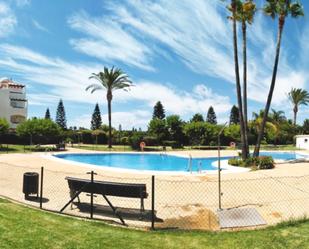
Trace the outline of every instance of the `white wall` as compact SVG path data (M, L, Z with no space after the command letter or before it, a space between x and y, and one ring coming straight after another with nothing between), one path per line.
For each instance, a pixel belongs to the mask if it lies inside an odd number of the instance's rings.
M308 136L296 137L296 147L300 149L305 149L309 150L309 134Z
M27 118L27 102L24 102L16 101L19 102L15 107L11 105L11 101L10 98L22 99L26 99L26 97L25 88L10 88L2 87L4 88L0 88L0 118L4 118L9 122L10 126L10 128L16 128L18 124L14 123L11 122L11 117L15 115L19 115L24 117ZM24 106L24 108L18 108L17 109L18 105L19 107Z

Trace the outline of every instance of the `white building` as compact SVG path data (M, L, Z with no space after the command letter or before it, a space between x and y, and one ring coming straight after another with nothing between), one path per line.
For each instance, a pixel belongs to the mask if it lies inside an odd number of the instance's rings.
M27 103L25 86L14 82L11 80L3 77L0 81L0 118L5 118L9 123L11 128L15 129L17 125L27 119Z
M309 150L309 134L307 135L299 135L295 136L296 140L296 147L300 149L305 149Z

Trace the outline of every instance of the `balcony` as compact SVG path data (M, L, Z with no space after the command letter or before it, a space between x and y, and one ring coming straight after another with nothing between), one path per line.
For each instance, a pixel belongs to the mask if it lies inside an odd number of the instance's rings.
M11 98L10 101L10 103L11 107L16 108L23 109L27 107L27 100L25 99L15 99Z
M21 115L14 115L10 117L10 119L11 123L16 124L18 124L24 122L26 119L26 117Z

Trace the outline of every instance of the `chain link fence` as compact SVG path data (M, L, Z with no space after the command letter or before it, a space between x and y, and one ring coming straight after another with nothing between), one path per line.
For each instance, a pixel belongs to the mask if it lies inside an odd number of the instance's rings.
M272 225L291 219L303 218L309 214L309 175L294 177L258 177L250 179L240 178L228 179L222 176L221 187L221 211L219 205L218 179L214 176L192 176L188 175L175 177L139 175L135 177L129 176L107 176L101 173L93 172L93 176L86 168L84 173L70 172L64 172L49 168L43 169L43 176L40 168L22 166L4 163L0 163L0 195L30 205L55 212L61 212L67 214L81 217L98 219L118 224L124 224L132 227L164 229L190 229L219 230L222 226L222 215L227 213L231 228L238 227L237 219L242 215L251 220L249 227ZM27 200L23 192L23 176L25 172L36 172L40 174L39 198L34 197ZM69 185L68 177L72 178L80 187ZM265 222L258 223L261 219Z

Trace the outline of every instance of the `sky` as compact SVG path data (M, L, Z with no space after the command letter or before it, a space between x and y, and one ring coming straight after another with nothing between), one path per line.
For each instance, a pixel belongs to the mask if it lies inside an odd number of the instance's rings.
M141 128L146 129L152 114L154 104L160 100L164 106L167 115L178 114L184 120L188 120L196 113L202 113L205 117L209 106L213 106L220 124L228 120L231 107L236 103L235 81L231 25L225 5L221 0L151 0L25 0L0 0L0 77L8 77L27 86L28 108L28 116L44 117L47 107L54 119L59 98L63 99L69 126L90 128L90 122L95 103L99 103L104 123L107 123L107 104L104 90L92 93L84 91L86 87L96 81L89 79L90 74L102 71L104 66L121 68L130 78L134 85L129 92L115 91L112 106L112 121L114 128L122 124L123 129ZM298 19L288 18L284 31L278 75L272 106L275 110L283 110L288 118L292 118L292 105L288 102L287 93L294 87L309 90L309 27L308 16ZM254 22L248 29L248 95L249 119L252 112L257 112L264 107L270 82L274 60L277 30L277 22L266 16L260 10L256 16ZM299 110L298 123L301 124L305 118L309 118L309 107L303 106ZM309 2L303 1L305 12L309 14ZM265 1L257 1L257 5L260 9ZM241 39L238 46L241 52Z

